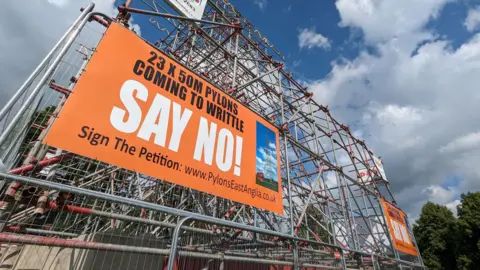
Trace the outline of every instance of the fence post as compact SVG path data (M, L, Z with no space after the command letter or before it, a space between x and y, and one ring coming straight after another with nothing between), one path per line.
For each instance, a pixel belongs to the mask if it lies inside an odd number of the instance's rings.
M347 268L346 269L346 264L344 250L342 249L340 249L341 259L342 270L346 270Z
M375 259L374 253L372 253L371 256L372 266L374 270L380 269L378 265L377 264L376 260Z
M300 270L299 260L298 249L297 241L295 240L292 241L293 245L293 269L296 270Z
M186 221L190 219L190 217L183 217L185 218L181 219L175 228L172 237L172 241L169 258L167 268L167 270L172 270L174 269L175 259L177 251L178 241L179 235L181 228L181 227Z

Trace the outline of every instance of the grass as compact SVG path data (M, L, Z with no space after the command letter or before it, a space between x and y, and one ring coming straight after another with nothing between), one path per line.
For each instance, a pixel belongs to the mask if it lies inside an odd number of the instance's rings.
M272 190L278 192L278 182L273 182L275 181L265 179L264 181L260 181L257 177L256 182L256 184L260 185L264 187Z

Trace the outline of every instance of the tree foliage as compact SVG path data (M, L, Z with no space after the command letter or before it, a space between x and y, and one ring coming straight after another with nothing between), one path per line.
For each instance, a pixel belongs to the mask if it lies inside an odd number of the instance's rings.
M36 111L31 120L33 126L33 124L34 124L41 127L45 127L50 117L50 116L54 111L56 107L54 106L49 106L40 111ZM31 127L28 131L24 140L23 141L19 151L21 154L25 154L30 150L33 141L37 140L37 139L41 132L41 130Z
M473 193L461 194L461 203L458 207L458 225L460 234L458 263L459 269L480 269L480 192Z
M422 257L425 264L430 269L455 269L456 263L455 252L451 252L456 250L455 236L456 228L456 220L452 212L447 207L428 202L422 207L421 215L413 229L417 242L419 248L422 254Z
M458 214L458 219L454 217L453 213L446 207L430 202L428 202L423 206L420 217L416 222L413 229L424 263L430 269L462 269L460 270L480 269L480 192L461 194L461 203L457 206Z

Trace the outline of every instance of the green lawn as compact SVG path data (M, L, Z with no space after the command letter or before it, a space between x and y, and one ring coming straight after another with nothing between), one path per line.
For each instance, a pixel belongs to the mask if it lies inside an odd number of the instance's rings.
M276 191L278 191L278 183L276 182L266 180L264 181L259 181L257 178L256 184L260 185L269 189Z

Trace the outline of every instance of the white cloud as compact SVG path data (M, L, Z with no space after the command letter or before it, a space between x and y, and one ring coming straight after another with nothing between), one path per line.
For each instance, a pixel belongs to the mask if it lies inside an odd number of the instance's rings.
M385 41L405 34L409 34L420 29L429 19L436 17L443 6L451 0L424 0L420 1L416 0L339 0L335 3L339 11L341 19L340 26L357 28L363 31L368 42L374 42Z
M337 177L336 172L326 172L325 175L325 184L326 184L328 188L332 188L337 187Z
M361 79L368 70L367 66L358 65L354 65L349 63L343 64L334 64L330 73L330 74L326 80L320 80L308 83L308 87L311 92L315 93L314 98L321 104L330 104L335 98L341 86L351 80L357 79Z
M329 49L331 46L330 40L321 34L316 32L316 28L304 28L306 29L301 29L301 30L298 36L299 45L300 49L304 48L311 49L316 47L318 48Z
M459 151L469 151L474 150L480 146L480 132L474 132L469 134L458 137L453 140L446 145L440 148L440 152L445 153L449 153Z
M426 188L422 192L422 194L426 195L426 200L433 202L437 204L444 205L450 210L451 210L456 217L457 211L456 206L460 204L460 199L455 199L458 192L455 188L444 188L437 185L433 185Z
M68 0L48 0L49 3L56 5L60 7L65 6L68 2Z
M474 35L458 47L453 47L452 43L424 26L438 16L448 0L427 0L423 1L409 0L337 0L336 5L341 17L340 25L365 34L363 42L369 46L369 50L363 50L352 60L340 59L333 62L331 72L326 78L310 82L309 90L314 92L316 101L332 108L332 114L341 122L347 124L355 123L355 129L365 139L367 144L385 163L385 170L399 206L416 217L427 197L444 205L452 205L460 193L472 190L480 190L480 170L476 164L480 163L480 154L461 152L480 146L480 135L476 123L480 123L478 108L480 100L478 71L480 67L480 34ZM445 189L441 187L452 173L462 176L463 180L456 189ZM439 148L448 155L439 153Z
M396 104L387 104L376 111L376 116L380 123L388 125L396 123L407 124L414 122L422 122L422 110L415 108L406 106L402 107Z
M265 178L272 179L277 179L277 161L276 154L270 150L266 150L266 148L260 148L259 152L261 156L256 157L257 161L256 165L257 169L257 171L260 171L264 173Z
M428 111L410 106L401 106L397 104L387 104L381 105L376 102L371 102L367 110L362 117L362 122L365 126L369 126L373 125L379 128L384 136L378 139L390 147L403 148L413 147L424 142L424 138L420 135L415 134L415 130L424 124L429 115Z
M263 11L266 7L268 3L268 1L266 0L255 0L252 2L256 5Z
M445 205L446 207L452 211L455 216L457 216L457 207L460 203L460 200L455 200L446 204Z
M465 20L464 25L468 31L472 32L480 27L480 6L475 7L477 8L473 8L468 11L468 14L466 19Z
M408 208L406 213L407 213L409 217L409 221L413 224L415 220L419 218L421 210L424 204L428 202L428 201L445 206L452 211L455 216L456 214L456 207L460 202L460 200L456 199L459 192L458 188L452 187L445 188L439 185L430 185L420 190L416 187L411 187L406 189L399 194L398 193L397 199L400 199L400 207L406 206L404 202L409 200L413 202Z
M431 201L438 204L442 204L443 205L453 201L456 194L456 190L449 188L444 188L438 185L432 185L423 189L422 192L427 198L428 201Z

